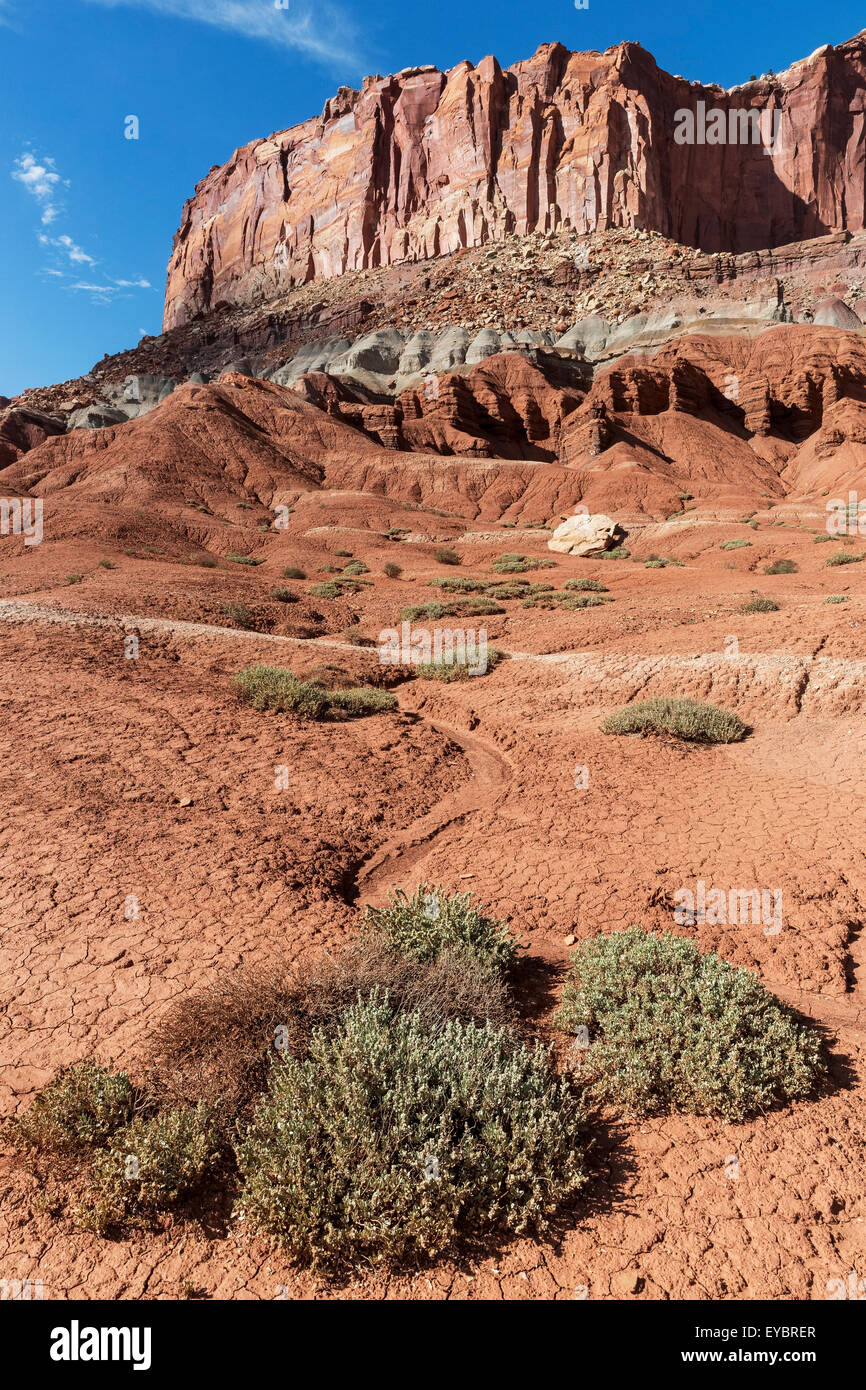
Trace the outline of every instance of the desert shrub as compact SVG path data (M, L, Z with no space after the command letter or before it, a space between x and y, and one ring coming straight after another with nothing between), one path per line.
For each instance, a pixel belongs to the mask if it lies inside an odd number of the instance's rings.
M519 573L545 568L555 567L555 561L532 557L517 553L506 553L493 560L491 567L495 572L508 574Z
M688 501L693 500L693 495L687 492L679 492L678 495L678 499L682 501Z
M531 608L576 610L601 605L605 603L614 601L612 595L592 593L558 593L554 592L529 595L523 599L521 606L527 609Z
M824 602L828 604L833 604L844 603L848 601L848 597L845 595L831 595L825 598Z
M329 599L337 599L343 596L344 592L343 586L339 582L333 581L324 581L313 584L309 591L310 595L318 598Z
M569 578L563 585L564 589L585 592L608 593L609 591L606 586L597 580L589 578Z
M503 922L488 916L472 903L472 895L468 893L447 894L443 888L420 884L410 898L401 890L391 894L387 908L367 908L361 921L361 931L366 936L384 941L389 947L421 961L438 959L442 953L460 954L507 972L516 962L520 945Z
M434 577L427 581L428 585L446 592L460 593L483 592L487 586L485 581L463 576L448 576L444 577Z
M751 542L744 538L735 538L722 543L720 548L726 551L731 551L743 548L751 547Z
M797 1024L791 1011L767 990L752 972L733 966L713 952L701 953L693 943L668 932L658 936L633 925L627 930L581 942L572 955L573 974L554 1022L565 1031L588 1030L589 1047L574 1049L604 1098L636 1115L678 1111L740 1121L760 1113L777 1103L807 1096L823 1068L819 1039L812 1030Z
M106 1143L113 1133L131 1121L136 1103L136 1093L127 1075L101 1066L92 1059L85 1059L58 1072L44 1089L40 1091L26 1111L8 1122L7 1134L17 1148L60 1152L92 1148Z
M838 566L861 562L866 556L866 552L862 553L853 553L843 550L839 550L829 557L825 563L829 566Z
M403 537L412 533L408 528L390 527L386 533L386 537L390 540L395 541L401 541Z
M298 679L290 670L255 664L234 675L233 681L242 698L259 711L272 710L283 713L292 713L308 719L324 719L329 709L329 694L316 684Z
M101 1233L129 1221L143 1225L160 1212L169 1210L194 1193L215 1170L220 1159L220 1143L213 1119L206 1106L201 1102L195 1106L161 1112L149 1117L139 1116L123 1129L115 1133L108 1147L96 1155L91 1175L91 1190L77 1213L78 1224Z
M103 557L99 562L99 566L108 570L112 570L116 568L115 562Z
M368 639L365 637L362 625L357 622L344 629L342 635L344 640L351 645L360 647L366 645Z
M147 1085L158 1103L168 1107L204 1101L227 1132L239 1114L248 1114L258 1094L266 1088L270 1063L284 1050L296 1056L305 1056L315 1029L333 1030L347 1008L373 991L387 992L394 1010L419 1015L431 1032L450 1018L502 1025L512 1016L511 998L503 973L486 959L471 957L464 951L441 950L436 958L422 961L393 947L383 932L366 933L339 952L297 970L284 961L219 974L203 989L174 1001L151 1036L147 1062Z
M468 617L497 615L506 611L487 597L478 598L456 599L446 603L437 600L418 605L410 605L401 610L398 620L411 622L421 620L436 621L445 617Z
M779 611L779 604L773 600L768 598L754 598L739 606L736 611L741 614L761 613L775 611Z
M336 557L343 558L352 558L352 552L344 549L337 549L334 553Z
M534 590L539 591L552 589L553 585L529 585L528 581L513 580L500 583L491 582L486 585L486 594L489 599L495 602L509 601L522 598L528 595Z
M76 584L81 582L83 578L83 575L79 573L75 573L66 575L66 582L70 585Z
M353 717L359 717L391 710L397 707L398 703L396 696L391 692L373 687L358 686L345 689L336 689L328 692L329 709L341 711Z
M489 1025L450 1021L432 1036L417 1015L395 1013L386 997L375 994L349 1008L335 1034L315 1033L307 1059L288 1058L272 1067L270 1087L237 1150L242 1180L241 1209L249 1225L272 1235L295 1259L322 1265L393 1262L442 1254L461 1236L543 1234L556 1210L585 1184L582 1107L572 1081L556 1078L543 1047L529 1048Z
M655 554L651 554L644 562L645 568L663 568L671 566L684 567L684 562L677 559L661 557Z
M834 540L835 536L825 533L816 535L813 538L813 543L826 543Z
M259 711L270 710L295 714L300 717L316 720L324 719L334 710L353 716L362 716L394 708L397 704L396 697L389 692L369 687L337 688L326 688L316 680L301 680L288 669L255 664L236 674L233 679L241 697Z
M763 567L763 572L768 575L776 575L797 573L797 564L792 559L783 558L770 563Z
M417 678L451 682L474 678L480 675L485 675L494 669L503 659L503 653L496 648L489 648L485 655L485 667L483 671L478 670L479 662L458 659L456 655L427 663L419 663L414 668Z
M234 553L228 553L225 558L228 561L239 564L251 566L256 566L264 563L264 559L259 559Z
M455 566L461 564L461 558L454 550L443 547L436 550L433 557L435 562L441 564Z
M355 576L369 573L369 567L360 560L352 560L344 567L343 574L350 576Z
M596 559L626 559L630 558L631 552L625 547L620 545L604 551L591 558Z
M383 568L383 572L385 576L391 579L398 579L402 574L402 568L398 565L388 561Z
M727 743L742 740L748 731L747 727L737 715L723 708L681 697L661 697L631 704L607 717L601 725L602 733L622 735L656 733L666 734L688 741L711 743Z
M221 605L221 613L225 619L244 629L255 629L255 619L250 609L244 605L236 604Z
M305 572L299 568L295 567L285 567L282 572L282 577L286 579L304 580L307 577Z
M207 554L200 557L196 562L201 567L212 569L218 567L218 560L212 555Z
M292 603L300 601L298 595L288 588L282 587L276 587L271 590L271 596L277 601L285 603Z

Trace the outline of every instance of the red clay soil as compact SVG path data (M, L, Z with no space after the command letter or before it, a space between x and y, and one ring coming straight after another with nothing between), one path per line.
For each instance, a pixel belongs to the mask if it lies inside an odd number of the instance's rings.
M70 531L26 550L20 537L5 538L0 593L3 782L0 798L3 1113L20 1111L57 1068L91 1053L135 1071L166 1005L234 967L286 955L299 963L341 946L362 905L422 879L472 891L524 939L541 983L522 1007L544 1028L559 995L570 948L565 942L630 923L671 927L674 892L690 885L764 887L784 893L784 930L768 936L761 925L694 927L694 940L749 968L823 1030L833 1056L831 1082L812 1100L739 1126L681 1116L631 1124L610 1113L601 1132L588 1191L556 1243L515 1242L503 1251L415 1273L330 1284L298 1271L232 1220L215 1230L177 1220L109 1242L78 1229L51 1179L46 1189L7 1153L1 1165L0 1267L7 1278L41 1277L47 1298L179 1298L184 1283L211 1297L583 1298L825 1299L829 1282L866 1262L862 1116L866 987L859 931L866 899L866 824L860 791L866 744L864 564L829 568L816 505L786 524L717 522L708 514L633 529L626 561L550 557L543 533L475 523L369 493L341 494L299 481L290 532L265 534L231 502L244 483L211 483L208 518L189 508L167 537L161 516L193 484L129 457L114 495L111 439L85 468L58 494ZM308 724L241 705L230 675L254 659L306 671L325 662L382 682L376 651L347 645L341 633L355 620L373 641L406 604L434 599L433 575L490 576L493 557L515 549L556 563L527 577L556 583L581 575L607 583L615 602L581 611L526 609L511 599L486 624L490 641L513 655L484 678L449 685L410 679L397 687L401 711L341 724ZM706 748L600 734L601 716L636 696L680 692L732 707L754 727L743 744ZM337 600L309 596L320 570L348 563L342 549L367 563L370 586ZM215 552L254 551L264 565L197 568L189 537L197 525ZM744 615L736 610L753 595L774 597L779 611ZM460 569L433 562L440 540L458 548ZM115 540L120 512L140 527L133 545ZM223 612L246 607L261 631L245 630ZM682 568L645 569L649 553L683 560ZM792 558L798 572L768 577L765 564ZM282 581L300 602L275 602L270 589ZM300 564L307 580L280 580L285 565ZM124 657L124 636L136 632L139 659ZM405 526L409 539L386 541L387 526ZM273 442L254 466L275 468ZM274 786L278 767L289 767L289 789ZM401 578L384 578L385 562L401 564ZM577 768L588 768L589 787L575 786ZM34 451L62 454L62 439Z

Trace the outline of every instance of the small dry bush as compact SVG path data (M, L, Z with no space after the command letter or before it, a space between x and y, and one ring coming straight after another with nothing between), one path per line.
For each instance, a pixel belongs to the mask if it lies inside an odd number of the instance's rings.
M91 1058L58 1071L23 1114L10 1120L5 1131L16 1148L50 1152L72 1152L96 1147L105 1143L114 1132L130 1122L137 1104L137 1094L127 1075L101 1066Z
M723 708L681 697L662 697L632 704L607 717L601 725L602 733L621 735L658 733L665 734L688 741L710 743L728 743L742 740L749 729L736 714Z

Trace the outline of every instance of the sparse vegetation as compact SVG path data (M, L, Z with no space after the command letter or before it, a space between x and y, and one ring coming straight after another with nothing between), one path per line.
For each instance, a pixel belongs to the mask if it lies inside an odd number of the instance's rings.
M299 596L289 589L284 587L276 587L271 590L271 595L276 601L284 603L293 603L299 601Z
M681 697L660 697L629 705L607 717L601 725L602 732L615 735L648 734L665 734L691 742L714 743L728 743L742 740L749 730L736 714L723 708Z
M218 561L213 555L207 554L198 558L196 562L200 567L211 569L218 567Z
M595 559L611 560L626 559L630 558L631 552L625 547L620 545L606 550L593 557Z
M744 615L755 613L771 612L779 610L779 604L771 599L758 597L747 601L738 607L737 612Z
M503 660L503 653L493 648L489 648L484 655L484 671L479 670L480 659L475 661L462 660L455 656L451 659L445 658L427 663L420 663L414 667L417 678L437 680L445 682L460 681L488 674Z
M431 886L425 883L419 885L411 896L400 890L390 896L389 904L382 909L367 908L360 927L365 937L384 943L388 948L423 962L438 959L445 955L466 957L502 972L510 971L518 959L519 943L504 923L487 915L474 905L470 893L447 893L442 886Z
M506 553L493 560L491 567L496 573L505 574L521 573L538 569L555 567L555 561L533 557L517 553Z
M355 576L369 573L369 567L360 560L352 560L344 567L343 574L350 576Z
M821 533L823 534L818 534L813 537L813 543L827 543L837 539L832 535L828 533Z
M486 581L471 578L467 576L447 576L445 577L433 577L427 581L428 585L446 592L459 593L484 592L487 587Z
M847 595L831 595L825 598L824 602L828 604L835 604L844 603L849 601Z
M251 630L255 629L255 619L250 609L243 605L231 603L222 606L221 611L224 618L240 628Z
M669 932L658 936L632 925L628 930L585 940L572 954L573 973L555 1021L567 1033L586 1028L590 1047L574 1049L573 1056L585 1059L582 1069L606 1100L637 1116L675 1111L741 1121L769 1109L772 1105L808 1096L823 1069L820 1043L814 1031L797 1023L793 1015L751 972L731 965L713 952L701 953L694 944Z
M285 567L282 572L282 577L286 579L300 580L304 580L308 577L305 572L299 568L295 567Z
M779 575L796 573L798 568L794 560L783 558L772 562L763 567L763 572L768 575Z
M128 1222L147 1225L157 1213L168 1210L195 1192L212 1173L220 1159L220 1145L212 1117L204 1103L197 1105L136 1118L113 1136L108 1147L97 1154L92 1168L90 1193L77 1212L77 1224L102 1234Z
M241 697L259 711L272 710L314 720L325 719L335 710L350 716L361 716L393 709L397 704L396 697L390 692L372 687L361 686L345 688L327 689L317 681L299 679L290 670L263 665L253 665L235 675L234 683Z
M445 617L471 617L501 615L505 610L488 598L455 599L447 603L433 601L418 605L410 605L401 610L398 620L411 622L423 620L436 621Z
M866 552L854 553L845 550L841 550L836 552L825 561L827 566L838 566L862 562L866 556Z
M17 1148L51 1152L72 1152L89 1149L106 1143L113 1133L132 1120L136 1104L136 1092L127 1075L102 1066L92 1059L87 1059L59 1070L24 1113L7 1122L6 1133Z
M651 554L644 562L645 568L662 568L670 566L684 567L684 562L677 559L659 557L657 554Z
M720 547L722 550L729 551L737 550L743 548L747 548L751 546L751 542L744 538L737 538L723 542Z
M434 562L445 565L454 566L461 564L461 558L453 549L445 548L439 548L434 553Z
M75 573L66 575L66 580L67 584L72 585L82 582L83 578L83 575L79 573Z
M109 559L105 558L99 559L99 566L107 570L112 570L116 568L115 563Z
M570 590L601 593L608 593L609 591L606 586L597 580L589 578L571 578L566 580L563 586L565 590Z
M401 567L395 563L387 562L382 569L385 576L390 579L397 579L401 577L403 571Z
M544 1048L529 1049L503 1030L452 1020L433 1033L417 1015L396 1013L388 999L375 992L348 1009L334 1033L316 1032L306 1058L289 1057L273 1066L270 1086L237 1150L244 1185L240 1205L247 1223L276 1238L296 1259L322 1265L394 1262L442 1254L459 1238L487 1234L539 1234L547 1229L554 1211L578 1192L585 1181L582 1106L572 1081L556 1077Z
M264 560L242 555L235 553L228 553L225 557L227 561L248 566L256 566L264 563Z

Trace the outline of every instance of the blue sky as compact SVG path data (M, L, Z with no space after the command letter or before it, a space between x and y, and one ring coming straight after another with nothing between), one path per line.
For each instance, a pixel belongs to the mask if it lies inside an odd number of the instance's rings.
M828 9L798 0L782 7L738 0L715 6L595 0L579 11L572 0L508 0L489 6L474 0L436 0L436 4L360 0L0 0L0 395L84 374L104 354L135 345L142 333L159 333L166 264L182 203L211 165L224 162L235 147L316 114L340 84L359 85L362 76L429 62L444 68L494 52L504 66L529 55L543 42L559 40L574 49L605 48L623 39L639 40L670 71L726 86L807 55L824 42L840 42L863 27L863 7L841 0ZM139 139L125 139L125 120L138 117Z

